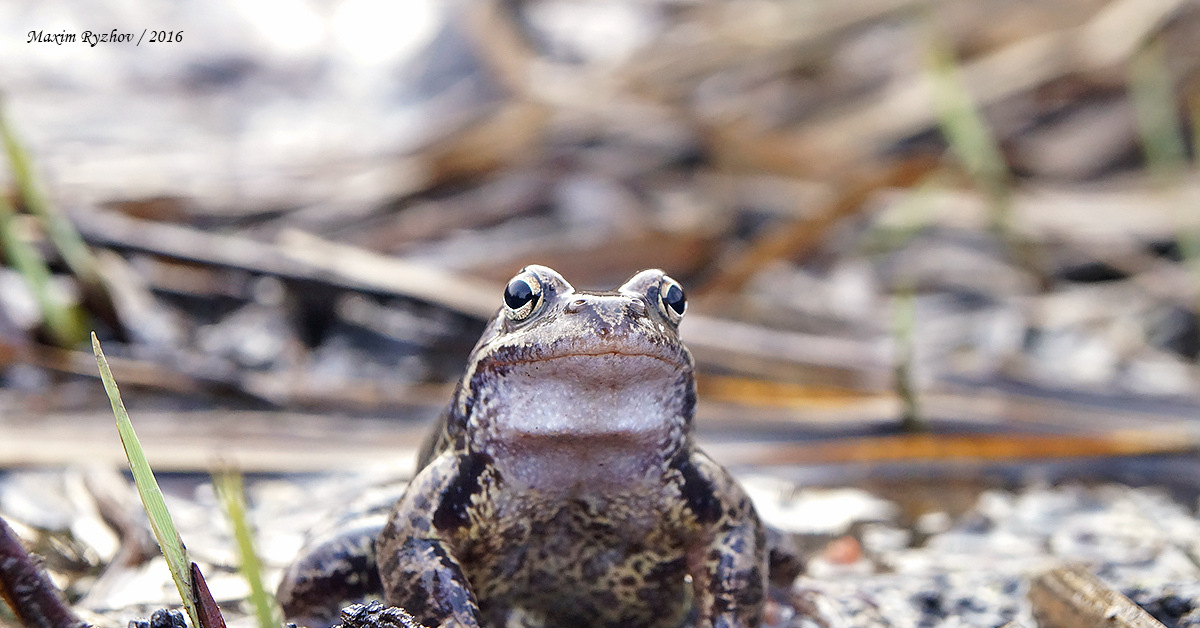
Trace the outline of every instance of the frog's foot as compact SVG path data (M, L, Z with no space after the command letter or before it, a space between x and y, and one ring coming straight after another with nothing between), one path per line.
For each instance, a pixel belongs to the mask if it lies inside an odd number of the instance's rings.
M427 628L406 611L398 607L388 607L377 601L372 601L365 603L351 605L341 611L341 623L333 628Z
M128 623L128 628L189 628L182 612L178 610L162 608L153 612L149 620L138 619L132 620Z
M771 585L785 589L790 589L796 578L803 572L805 561L799 549L791 535L785 532L769 526L765 526L768 551L769 580Z

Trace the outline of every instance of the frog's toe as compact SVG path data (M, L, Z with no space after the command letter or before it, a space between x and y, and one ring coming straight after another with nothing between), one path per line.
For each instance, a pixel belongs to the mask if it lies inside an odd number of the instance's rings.
M426 628L423 624L419 623L413 616L400 607L386 606L376 600L371 602L350 605L341 611L341 623L333 628Z
M149 620L139 619L131 620L128 624L128 628L188 628L185 618L182 612L178 610L162 608L153 612Z

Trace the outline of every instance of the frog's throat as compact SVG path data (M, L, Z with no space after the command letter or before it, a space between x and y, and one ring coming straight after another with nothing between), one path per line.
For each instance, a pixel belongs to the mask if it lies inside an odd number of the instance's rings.
M656 466L682 442L688 429L694 396L691 370L657 356L613 353L600 355L575 355L508 365L482 381L473 418L477 437L502 467L508 467L515 479L530 485L587 483L603 473L602 483L630 481L645 478L645 471Z

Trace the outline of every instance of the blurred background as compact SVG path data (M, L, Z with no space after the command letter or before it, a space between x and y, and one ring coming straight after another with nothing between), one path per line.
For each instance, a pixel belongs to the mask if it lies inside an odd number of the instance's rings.
M341 471L382 464L406 474L428 422L440 411L506 281L529 262L553 266L578 288L611 289L642 268L661 267L684 285L690 301L681 332L698 360L700 435L715 458L747 475L769 514L826 540L843 534L872 551L914 547L983 511L992 523L1053 502L1062 513L1100 503L1162 521L1161 507L1192 523L1200 469L1191 453L1200 441L1200 182L1195 164L1200 123L1200 3L1187 0L485 0L9 1L0 4L0 77L7 158L0 167L0 456L0 509L15 517L23 496L71 481L16 469L125 464L86 334L96 330L155 468L202 473L219 462L262 474ZM797 504L807 486L854 486L852 513L827 529L811 531L812 512L844 503ZM983 493L1065 481L1120 482L1115 492ZM863 538L864 518L911 535ZM83 34L115 30L130 41L86 43ZM1157 486L1172 497L1147 506L1141 485ZM263 483L294 498L314 489ZM322 496L353 492L342 484L321 483Z

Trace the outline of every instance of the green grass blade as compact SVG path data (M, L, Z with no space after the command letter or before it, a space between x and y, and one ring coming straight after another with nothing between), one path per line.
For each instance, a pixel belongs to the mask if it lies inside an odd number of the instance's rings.
M213 474L213 483L232 526L240 561L240 571L246 579L251 589L250 601L254 609L260 628L279 628L282 624L282 614L272 595L269 594L263 585L261 574L261 565L255 549L252 532L246 519L246 507L242 476L234 470Z
M931 32L929 38L931 43L926 58L926 73L933 86L933 98L942 132L951 150L980 190L986 195L992 210L992 226L1008 237L1008 216L1011 203L1010 172L998 142L975 105L958 72L956 63L949 48L936 33Z
M1042 278L1036 247L1018 238L1012 224L1012 175L998 140L979 111L958 70L958 66L950 48L936 31L930 19L926 18L929 43L925 61L926 75L932 86L934 107L937 111L940 128L952 152L971 178L975 187L983 194L990 208L990 227L1005 244L1016 262L1033 277Z
M1188 110L1191 123L1192 151L1193 159L1197 162L1193 164L1193 169L1197 169L1200 164L1200 89L1191 93L1188 99Z
M1171 77L1167 68L1161 44L1152 43L1133 57L1130 67L1129 90L1148 167L1152 175L1165 188L1177 185L1185 167L1187 149L1185 140L1181 132L1182 124L1177 112L1176 103Z
M1179 116L1172 78L1167 66L1162 44L1158 42L1151 42L1132 59L1129 70L1129 96L1133 105L1148 170L1159 189L1176 207L1180 226L1191 222L1186 214L1197 210L1183 194L1181 184L1187 168L1187 142L1183 133L1183 122ZM1176 238L1185 267L1189 269L1196 284L1200 286L1200 233L1181 227L1177 233ZM1200 313L1200 300L1192 305Z
M932 197L940 188L944 187L945 171L938 169L929 173L914 185L898 202L895 208L888 211L896 216L898 224L880 225L876 222L856 250L858 254L867 256L888 254L900 250L930 227L932 220Z
M923 414L919 401L914 372L916 323L916 296L911 288L904 288L893 297L893 335L896 354L894 363L895 389L902 403L903 411L901 429L908 433L929 432L929 425Z
M49 201L40 184L34 175L30 157L8 123L0 100L0 138L11 165L12 171L26 209L40 220L50 239L73 274L83 283L98 289L103 287L96 260L78 232L66 217L59 213Z
M83 315L79 308L64 305L53 291L51 272L34 247L22 239L18 233L16 212L2 193L0 193L0 243L11 266L21 275L32 291L46 327L55 343L65 347L73 346L84 339Z
M91 338L101 377L115 416L117 427L139 495L149 518L152 528L176 586L194 628L201 628L195 602L192 596L191 563L188 553L169 514L163 497L135 433L109 366L94 331Z

